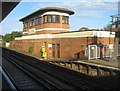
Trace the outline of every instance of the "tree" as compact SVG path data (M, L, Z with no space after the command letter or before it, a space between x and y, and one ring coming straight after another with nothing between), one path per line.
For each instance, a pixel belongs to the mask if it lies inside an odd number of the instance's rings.
M4 36L3 37L3 41L8 42L9 42L15 39L15 37L19 37L22 36L22 32L17 31L13 31L11 34L7 34Z
M14 40L16 36L17 37L21 37L22 36L22 32L14 31L11 33L11 39Z
M3 41L8 42L12 41L11 40L11 34L7 34L3 37Z
M110 31L111 26L112 25L108 24L102 28L104 29L102 30L106 31Z
M90 29L86 27L85 27L83 27L78 30L80 31L86 31Z

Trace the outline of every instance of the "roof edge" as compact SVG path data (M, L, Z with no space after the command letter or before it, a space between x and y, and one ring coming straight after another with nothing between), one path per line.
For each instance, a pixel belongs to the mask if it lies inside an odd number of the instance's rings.
M74 14L74 11L64 8L52 7L45 7L47 8L43 8L39 9L36 11L20 19L19 21L23 21L27 18L38 13L43 14L45 12L52 11L56 11L60 12L67 13L70 15Z

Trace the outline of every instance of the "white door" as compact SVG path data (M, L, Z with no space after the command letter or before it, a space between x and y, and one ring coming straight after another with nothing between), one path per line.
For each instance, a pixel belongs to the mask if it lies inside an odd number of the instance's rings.
M88 60L93 59L97 59L98 57L97 53L98 55L98 50L97 45L89 45L88 48Z

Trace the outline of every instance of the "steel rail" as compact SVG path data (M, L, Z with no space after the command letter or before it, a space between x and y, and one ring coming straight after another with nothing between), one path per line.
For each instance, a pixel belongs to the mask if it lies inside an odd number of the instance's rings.
M54 89L51 89L51 87L48 86L45 83L43 83L36 78L35 78L33 74L30 74L30 72L28 72L28 70L27 71L21 67L21 65L18 65L17 63L11 61L11 59L7 58L6 56L4 56L7 60L9 60L11 63L14 64L17 68L21 69L24 72L28 75L33 78L37 83L42 84L42 86L44 86L47 90L53 91ZM48 83L45 79L42 79L42 80L45 80ZM57 91L56 89L55 91ZM59 89L57 88L57 89ZM29 70L30 71L30 70ZM55 87L56 88L56 87Z
M16 84L12 78L8 73L4 67L0 67L0 70L3 75L5 78L11 89L15 90L13 91L18 91L17 85Z
M69 84L77 88L82 89L90 89L90 88L86 86L81 84L77 85L70 82L66 80L65 80L62 78L56 75L52 74L51 73L37 67L33 64L32 64L29 62L23 61L25 60L21 57L19 57L13 54L10 54L13 56L17 58L17 59L21 59L20 60L25 62L30 65L35 67L35 68L39 69L48 74L55 77L55 78L59 79L67 84ZM53 69L54 69L54 68L53 67Z
M16 61L16 62L13 62L15 64L21 67L20 67L23 70L24 67L24 71L26 71L27 70L27 72L26 73L30 74L31 73L31 75L35 79L39 81L39 79L45 80L43 80L50 84L50 86L48 86L43 82L44 85L47 86L47 88L49 88L49 90L54 90L54 89L57 89L55 91L57 91L57 90L63 90L61 88L55 85L53 83L46 79L44 79L43 77L41 77L35 74L37 74L31 71L31 69L27 68L27 66L25 67L25 66L23 66L23 63L22 64ZM9 60L13 60L9 58ZM35 77L37 77L35 78ZM7 55L6 55L7 56ZM28 65L28 64L27 64ZM31 66L31 65L30 66ZM28 72L29 71L29 72Z

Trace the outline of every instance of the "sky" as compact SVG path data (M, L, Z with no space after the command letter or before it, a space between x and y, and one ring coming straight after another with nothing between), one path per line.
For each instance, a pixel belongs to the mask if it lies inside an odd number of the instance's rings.
M66 8L74 11L76 13L73 15L71 15L69 19L70 23L70 31L76 31L80 29L82 27L86 27L96 29L100 29L109 24L111 20L110 16L113 15L118 14L118 1L120 1L120 0L109 0L109 3L108 0L22 0L9 14L1 23L2 27L1 25L0 30L3 30L0 32L3 36L4 35L8 33L11 33L13 31L22 31L23 27L23 23L18 20L22 18L29 14L41 8L50 7L55 7ZM17 0L13 0L15 1Z

